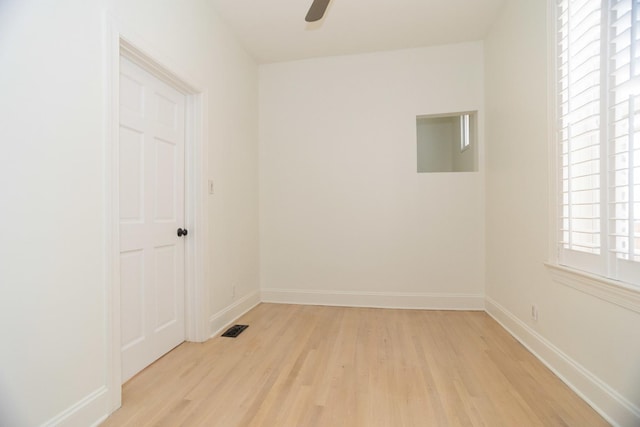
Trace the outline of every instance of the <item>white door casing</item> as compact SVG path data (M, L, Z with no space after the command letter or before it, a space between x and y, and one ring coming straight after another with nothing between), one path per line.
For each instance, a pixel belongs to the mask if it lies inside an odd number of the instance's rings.
M122 384L145 367L185 340L185 237L178 237L177 228L184 228L185 196L185 96L126 58L120 57L119 126L119 178L120 304L122 367L121 378Z
M185 243L185 326L186 341L205 342L210 336L209 294L207 285L209 276L208 259L208 231L207 201L209 197L206 184L208 175L208 92L203 81L194 75L194 70L166 54L162 47L150 43L118 17L107 10L104 15L105 43L105 137L104 141L105 159L105 233L106 237L105 266L105 323L106 341L105 345L107 404L108 412L112 413L121 406L123 376L122 371L121 331L120 234L119 182L120 171L119 139L120 129L120 63L123 56L186 95L185 128L185 224L190 231Z

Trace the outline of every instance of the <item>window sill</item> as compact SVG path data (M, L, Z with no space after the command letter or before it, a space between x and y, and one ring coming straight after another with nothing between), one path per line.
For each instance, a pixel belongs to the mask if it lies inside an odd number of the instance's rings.
M631 286L624 283L572 269L567 267L549 263L545 263L554 281L609 302L624 308L640 313L640 289Z

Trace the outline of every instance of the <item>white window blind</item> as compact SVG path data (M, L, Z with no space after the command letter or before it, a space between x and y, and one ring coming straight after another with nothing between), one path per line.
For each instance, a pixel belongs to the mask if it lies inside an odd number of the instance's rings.
M559 158L561 186L560 203L559 260L561 264L630 283L640 285L640 22L640 0L557 0L556 20L557 42L557 97Z

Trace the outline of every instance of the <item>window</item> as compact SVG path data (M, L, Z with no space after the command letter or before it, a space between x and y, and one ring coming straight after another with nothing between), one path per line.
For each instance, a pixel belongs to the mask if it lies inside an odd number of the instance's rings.
M640 0L556 0L556 65L556 70L560 192L559 264L640 286Z
M461 152L465 150L469 147L470 143L470 114L464 114L460 116L460 150Z

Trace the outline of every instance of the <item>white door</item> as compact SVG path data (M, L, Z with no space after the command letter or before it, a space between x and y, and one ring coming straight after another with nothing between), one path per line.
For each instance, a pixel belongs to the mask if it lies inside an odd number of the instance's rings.
M184 236L179 237L177 231L184 228L184 180L185 96L122 56L120 64L119 172L120 266L122 373L123 383L164 354L185 340L184 290Z

